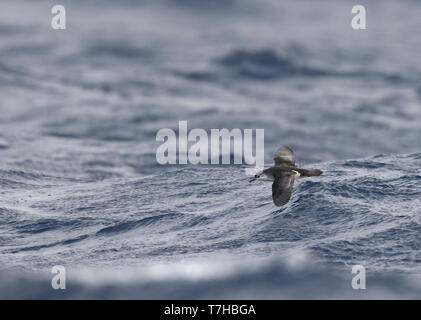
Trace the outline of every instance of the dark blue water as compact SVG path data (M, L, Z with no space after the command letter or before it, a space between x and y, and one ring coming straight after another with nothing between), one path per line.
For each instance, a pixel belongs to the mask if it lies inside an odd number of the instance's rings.
M399 298L420 298L421 225L421 87L419 2L369 1L368 30L356 31L350 28L352 1L259 1L153 1L124 1L98 5L99 1L62 1L67 10L68 30L56 32L49 27L51 2L3 1L0 17L0 297L13 298ZM187 120L190 128L265 129L265 157L269 166L274 151L283 144L294 148L299 165L323 169L323 176L297 181L291 201L280 209L272 204L270 183L249 184L243 166L161 166L155 161L156 133L160 128L178 128L178 120ZM68 290L58 293L50 288L51 266L62 264L68 271ZM367 268L367 290L358 291L351 289L352 266L359 264Z

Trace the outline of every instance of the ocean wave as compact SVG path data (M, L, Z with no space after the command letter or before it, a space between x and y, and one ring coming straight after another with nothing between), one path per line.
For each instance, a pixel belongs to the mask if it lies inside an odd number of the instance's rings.
M229 77L233 78L266 81L276 80L293 77L316 78L320 77L351 79L361 79L365 81L382 81L395 84L414 83L418 80L411 77L395 73L380 72L376 70L371 70L366 68L353 70L339 70L327 67L317 67L305 62L307 54L302 54L301 59L297 59L293 51L286 49L284 55L271 49L264 49L246 50L240 49L232 51L220 57L215 58L212 62L216 65L216 68L209 68L208 70L192 71L182 70L174 71L173 74L191 81L211 82L225 85L224 78Z
M99 242L111 242L102 246L108 256L108 263L117 264L121 257L132 252L151 257L157 261L176 260L185 255L205 256L228 250L253 255L265 247L265 255L282 254L282 248L306 247L321 261L343 265L364 261L375 270L397 269L407 272L419 272L419 256L415 253L421 242L417 232L420 222L417 210L420 204L419 169L419 154L406 155L383 155L357 160L331 162L314 165L324 171L323 176L297 182L290 202L279 210L272 206L270 183L248 184L242 168L230 165L222 166L185 166L167 167L147 177L127 180L123 177L74 184L62 183L58 193L55 186L43 186L38 192L34 187L28 191L32 197L24 201L30 209L49 213L49 218L27 216L21 205L3 201L3 209L14 210L16 222L11 222L4 213L1 217L3 226L11 234L21 235L30 246L19 241L11 241L5 256L24 250L44 255L50 263L56 258L44 250L53 246L61 249L64 260L71 264L74 259L72 252L81 244L92 249ZM4 189L11 193L19 186ZM97 263L98 256L94 254L91 259ZM64 209L69 217L62 217ZM377 258L378 254L382 254L382 261ZM33 176L38 180L43 177Z
M285 58L280 56L271 50L249 51L243 51L241 50L230 53L216 61L225 68L231 69L236 74L242 77L246 77L258 79L271 79L281 77L286 77L294 75L298 75L310 77L324 76L328 75L328 71L297 64L298 63L289 58Z

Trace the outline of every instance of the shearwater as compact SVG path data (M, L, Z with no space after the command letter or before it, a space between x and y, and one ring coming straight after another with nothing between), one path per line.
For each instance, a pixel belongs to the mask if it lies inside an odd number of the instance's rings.
M322 175L323 172L318 169L303 169L295 166L295 158L292 149L287 146L283 146L277 150L274 156L275 166L263 170L257 173L249 182L252 182L258 179L273 181L272 188L272 195L273 201L276 206L284 206L290 199L292 194L292 190L295 179Z

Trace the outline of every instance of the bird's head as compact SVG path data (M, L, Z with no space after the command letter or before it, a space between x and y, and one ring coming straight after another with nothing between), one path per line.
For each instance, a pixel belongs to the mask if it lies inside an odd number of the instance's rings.
M262 178L263 172L264 171L259 171L261 172L256 173L253 178L251 178L249 182L251 183L252 182L260 178Z

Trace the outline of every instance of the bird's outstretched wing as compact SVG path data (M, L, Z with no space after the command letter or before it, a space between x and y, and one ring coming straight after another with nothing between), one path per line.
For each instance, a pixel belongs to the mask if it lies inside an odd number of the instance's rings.
M292 192L294 182L295 178L294 174L292 172L290 173L286 173L279 176L275 176L275 180L272 185L272 195L274 203L277 206L281 206L285 204L290 200Z
M274 156L275 166L287 165L290 166L295 166L295 159L293 151L287 146L283 146L278 149Z

